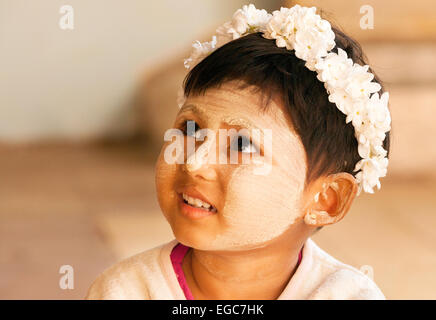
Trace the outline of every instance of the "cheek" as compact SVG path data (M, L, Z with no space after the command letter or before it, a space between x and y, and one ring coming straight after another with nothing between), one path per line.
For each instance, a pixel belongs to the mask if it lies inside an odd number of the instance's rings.
M158 158L155 168L155 182L158 201L164 215L167 216L169 212L171 204L172 204L176 196L175 192L173 187L176 173L176 164L168 164L165 160L163 154L163 148Z
M260 247L270 240L277 237L290 227L301 214L300 201L304 186L304 174L293 175L293 177L274 166L268 175L254 175L252 166L240 166L232 173L227 186L225 203L222 214L225 227L222 232L215 238L214 245L228 249L236 249Z

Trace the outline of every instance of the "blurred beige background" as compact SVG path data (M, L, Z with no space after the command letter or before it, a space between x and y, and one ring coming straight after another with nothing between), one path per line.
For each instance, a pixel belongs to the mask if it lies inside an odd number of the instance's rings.
M62 1L0 0L0 177L0 299L81 299L95 276L116 261L172 239L171 231L161 214L156 201L153 166L165 129L170 127L177 111L176 92L185 74L182 61L189 54L190 44L196 39L207 40L218 25L229 19L235 10L247 2L237 0L211 1L76 0L69 3ZM345 220L316 234L313 239L331 254L356 267L371 266L376 281L389 299L436 299L436 237L435 233L436 177L436 145L432 140L436 133L432 117L436 92L436 5L431 1L356 1L323 0L298 2L323 8L327 17L361 42L373 67L384 81L391 95L391 109L393 120L393 143L389 176L382 180L383 188L373 196L363 195L358 199ZM61 290L59 268L63 265L72 265L75 271L75 290ZM74 8L74 30L59 29L60 7L68 3ZM374 29L362 30L359 23L363 4L374 8ZM284 5L294 5L295 1L265 1L252 1L257 7L272 10Z

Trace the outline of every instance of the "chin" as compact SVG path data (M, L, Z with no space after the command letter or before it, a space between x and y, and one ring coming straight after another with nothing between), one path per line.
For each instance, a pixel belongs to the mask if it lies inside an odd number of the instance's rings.
M173 233L178 242L179 242L186 246L194 248L200 250L212 250L211 245L210 247L211 240L208 236L203 235L201 231L196 232L191 228L185 227L181 227L179 224L179 227L173 228Z
M195 236L192 232L190 233L186 231L182 231L178 232L177 231L173 231L174 235L178 242L179 242L186 246L201 250L206 250L208 249L204 246L205 242L206 241L202 241L201 237Z

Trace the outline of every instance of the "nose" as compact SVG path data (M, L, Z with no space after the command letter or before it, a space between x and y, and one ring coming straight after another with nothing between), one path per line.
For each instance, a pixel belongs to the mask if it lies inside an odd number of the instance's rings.
M215 135L208 135L203 143L190 155L188 157L185 164L183 166L183 170L191 175L199 177L206 180L215 180L217 176L216 169L213 164L215 160L215 155L213 151L215 150Z

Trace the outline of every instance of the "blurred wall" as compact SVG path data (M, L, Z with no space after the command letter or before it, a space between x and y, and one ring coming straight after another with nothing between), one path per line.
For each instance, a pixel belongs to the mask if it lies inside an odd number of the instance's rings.
M237 0L206 1L192 0L164 0L156 1L134 0L73 0L0 0L0 142L30 142L52 140L86 140L107 136L118 136L129 135L135 127L135 121L130 100L139 75L154 65L176 55L180 51L186 50L197 36L221 23L247 1ZM62 30L58 25L62 15L59 11L62 5L71 5L74 10L74 30ZM278 1L252 1L265 8Z
M345 30L350 35L361 41L436 41L436 4L434 0L420 0L416 1L404 0L349 0L345 1L341 0L284 0L284 6L291 6L297 3L304 6L315 6L319 9L322 9L328 19ZM362 29L360 23L362 16L368 13L369 6L373 11L373 29Z

